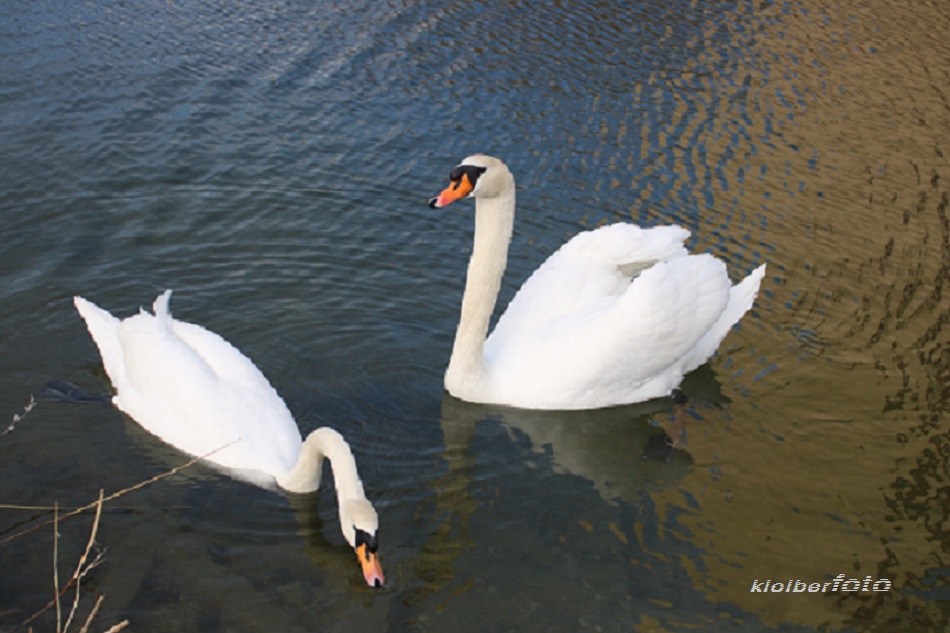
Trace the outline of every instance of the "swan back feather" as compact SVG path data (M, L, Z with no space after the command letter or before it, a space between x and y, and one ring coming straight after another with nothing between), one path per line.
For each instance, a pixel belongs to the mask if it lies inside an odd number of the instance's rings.
M76 296L74 302L100 352L104 367L116 391L112 402L152 434L191 455L206 456L208 461L227 468L263 473L271 477L289 471L297 461L301 443L299 430L284 402L256 366L222 337L198 325L174 320L168 308L171 291L165 291L153 304L154 313L143 311L121 321L87 300ZM260 477L248 472L249 478L259 483Z

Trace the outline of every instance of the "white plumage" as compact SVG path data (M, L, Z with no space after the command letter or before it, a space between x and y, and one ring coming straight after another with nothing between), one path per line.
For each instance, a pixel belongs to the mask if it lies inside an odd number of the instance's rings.
M122 321L80 296L73 300L100 351L104 367L116 391L112 403L151 433L168 443L193 456L209 455L207 461L228 468L252 472L242 473L253 480L266 481L257 475L269 475L272 481L293 468L300 452L302 437L288 408L263 374L246 356L217 334L197 325L173 319L168 308L171 291L165 291L153 304L154 314L143 311Z
M289 410L261 371L235 347L215 333L197 325L173 319L169 311L170 289L155 299L152 314L143 310L123 321L79 296L73 300L99 350L105 369L116 391L112 402L150 433L183 451L230 470L239 477L266 487L275 483L290 492L310 492L319 489L324 458L330 460L337 497L341 531L347 541L357 552L367 584L380 587L385 580L377 556L378 517L371 503L366 499L353 455L342 435L330 428L318 428L303 439Z
M738 285L732 286L724 263L709 254L690 255L683 246L690 233L677 225L646 229L622 222L578 234L547 259L520 288L488 337L487 333L506 262L515 211L515 182L507 167L499 159L478 155L465 159L453 173L453 184L429 203L438 208L467 195L476 199L475 242L468 272L460 322L446 377L446 390L463 400L538 409L590 409L637 402L668 395L686 375L711 357L731 328L752 306L765 271L763 264Z

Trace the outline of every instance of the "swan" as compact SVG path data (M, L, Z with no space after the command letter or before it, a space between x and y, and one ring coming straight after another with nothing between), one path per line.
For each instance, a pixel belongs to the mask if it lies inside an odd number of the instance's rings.
M337 497L340 525L345 540L357 553L368 586L383 586L384 577L378 558L378 514L366 498L353 455L345 439L335 430L325 427L316 429L303 440L290 411L260 370L242 353L217 334L197 325L173 319L169 311L170 289L154 300L153 314L145 311L121 320L82 297L76 296L73 301L100 353L105 370L116 390L112 403L157 437L185 452L229 470L240 477L266 487L275 483L291 493L306 493L319 489L324 458L330 460Z
M688 254L683 244L690 232L678 226L645 228L622 222L579 233L558 249L522 285L487 337L507 258L515 216L515 181L506 164L497 158L479 154L466 158L450 172L451 185L429 201L430 208L441 208L465 197L475 198L474 246L469 261L459 323L443 383L448 393L460 400L529 409L578 410L629 404L669 395L687 373L709 360L733 325L752 307L765 271L764 263L733 287L724 263L710 254Z

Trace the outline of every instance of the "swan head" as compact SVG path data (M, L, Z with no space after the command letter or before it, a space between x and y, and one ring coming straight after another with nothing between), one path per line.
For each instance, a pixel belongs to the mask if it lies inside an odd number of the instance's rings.
M483 198L496 197L513 191L514 181L512 174L504 162L499 159L481 154L475 154L465 159L452 170L449 177L451 184L437 196L430 199L428 204L432 208L440 208L464 197Z
M341 529L346 540L355 551L361 566L366 584L372 587L380 587L384 585L385 579L378 556L378 518L375 510L367 499L349 499L341 503L340 510Z

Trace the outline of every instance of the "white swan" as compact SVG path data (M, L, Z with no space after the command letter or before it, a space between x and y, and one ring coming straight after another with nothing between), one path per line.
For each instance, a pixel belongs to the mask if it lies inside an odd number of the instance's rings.
M340 526L345 538L359 558L367 585L382 586L384 578L378 558L378 516L366 497L351 450L341 435L331 428L317 428L304 441L288 408L258 368L242 353L218 335L198 325L172 319L168 307L171 291L167 290L154 301L153 314L143 311L122 321L80 296L73 300L101 354L104 367L115 388L114 405L159 438L185 452L228 469L235 469L238 476L262 485L276 483L289 492L313 492L320 487L323 458L330 459L339 509Z
M485 340L505 268L515 213L515 182L503 161L482 154L467 158L450 173L451 185L428 203L438 209L466 196L476 198L474 242L453 350L445 375L445 388L461 400L536 409L590 409L633 403L670 394L684 376L712 356L727 333L754 303L766 265L761 265L737 286L732 286L724 263L709 254L689 255L683 244L690 232L676 225L647 229L621 222L578 234L547 259L522 286Z

